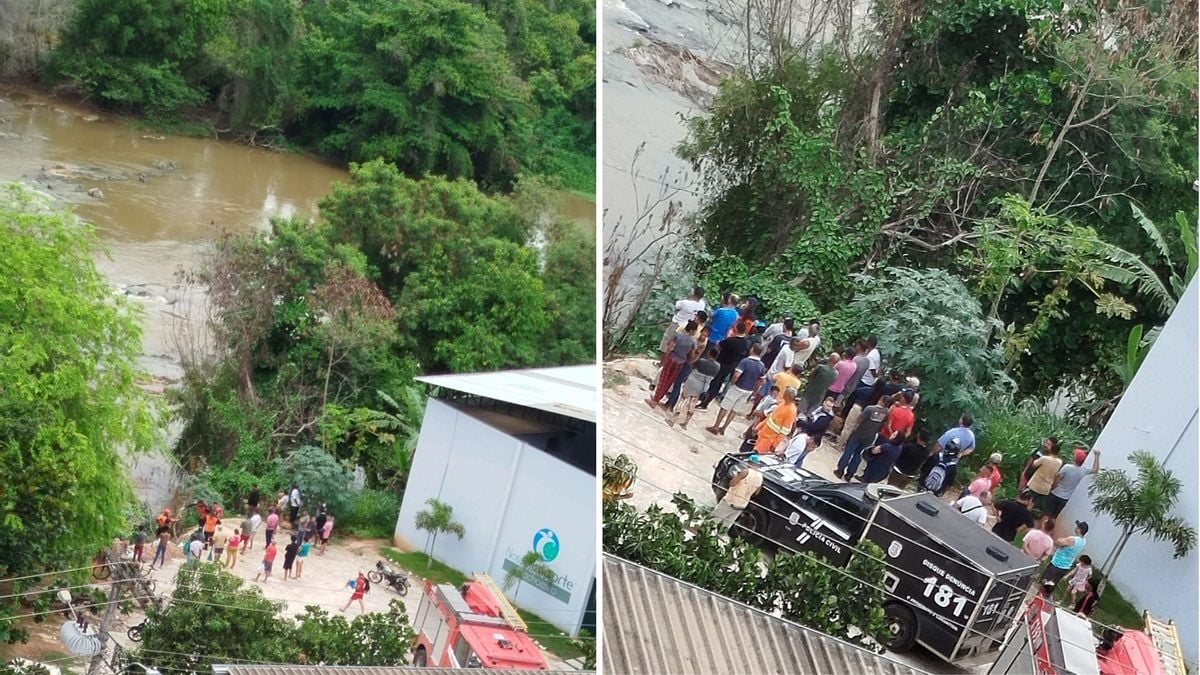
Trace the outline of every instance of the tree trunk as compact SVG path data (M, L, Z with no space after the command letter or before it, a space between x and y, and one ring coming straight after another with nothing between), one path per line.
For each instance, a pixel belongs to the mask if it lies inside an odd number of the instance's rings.
M890 76L897 59L897 51L900 39L916 11L916 6L919 0L897 0L895 8L895 14L881 50L874 72L871 77L869 110L866 125L868 155L872 163L876 162L880 149L879 142L883 100L890 86Z
M1048 170L1052 162L1063 143L1066 135L1079 111L1086 96L1090 82L1090 77L1079 90L1071 110L1062 127L1050 147L1029 195L1028 200L1030 206L1034 206L1036 198Z
M1107 586L1109 578L1117 560L1126 544L1131 537L1132 533L1131 529L1125 528L1122 532L1117 545L1109 555L1102 566L1102 578L1098 589L1098 593L1102 594Z
M429 538L430 542L429 548L427 554L427 569L431 569L433 557L433 552L436 545L436 532L432 532Z

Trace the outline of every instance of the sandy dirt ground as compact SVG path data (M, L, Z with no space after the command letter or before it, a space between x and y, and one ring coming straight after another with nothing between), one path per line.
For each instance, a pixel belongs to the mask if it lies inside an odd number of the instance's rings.
M248 582L243 588L256 587L269 599L286 603L285 615L298 616L309 605L317 605L331 614L338 614L352 594L346 583L357 576L358 569L368 573L381 558L380 549L391 544L385 540L335 539L327 548L325 555L318 556L315 547L305 562L300 579L283 580L283 548L280 544L270 580L255 582L265 546L264 532L260 529L254 541L255 548L239 555L235 566L230 571ZM28 644L0 652L10 658L17 656L49 661L68 656L58 634L62 618L54 615L41 624L30 624L31 639ZM384 583L372 584L371 590L364 598L365 612L386 612L391 600L398 599L403 603L411 621L420 601L423 582L417 570L413 570L408 596L401 597ZM174 542L168 550L168 560L165 566L154 570L155 594L169 597L174 587L175 576L185 561L183 549ZM136 649L138 645L127 638L127 628L144 620L144 612L136 611L120 617L112 632L115 640L125 649ZM86 672L84 659L71 659L52 664L62 668L64 672ZM577 667L545 652L552 670L571 670ZM345 613L349 621L362 612L355 601ZM285 544L290 538L290 531L285 527L280 529L278 543ZM148 561L154 552L148 544L146 553ZM209 564L206 551L204 565ZM241 518L229 518L230 523ZM394 570L397 564L388 562ZM99 623L94 616L89 620Z
M716 405L707 411L698 411L686 429L668 425L662 412L650 408L644 401L650 395L649 387L657 372L654 360L646 358L626 358L604 363L604 453L609 454L626 454L638 464L638 473L630 503L641 509L653 504L669 506L672 494L681 491L702 504L715 504L711 483L715 465L724 454L738 449L747 422L740 419L733 422L723 436L714 436L704 430L716 420ZM964 667L951 666L918 649L904 654L887 654L890 658L928 673L987 673L988 663L970 664ZM806 458L804 468L832 480L839 452L835 443L827 437L820 447Z

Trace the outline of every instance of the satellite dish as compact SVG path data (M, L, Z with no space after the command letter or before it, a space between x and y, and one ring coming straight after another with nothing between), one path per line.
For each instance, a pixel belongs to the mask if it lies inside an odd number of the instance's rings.
M81 628L75 621L67 621L62 626L60 633L62 641L69 652L78 656L94 656L104 650L103 642L100 636L95 632Z

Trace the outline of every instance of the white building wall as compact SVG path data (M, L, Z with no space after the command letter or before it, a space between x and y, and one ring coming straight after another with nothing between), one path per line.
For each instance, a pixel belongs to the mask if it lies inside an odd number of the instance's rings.
M1136 473L1127 457L1136 450L1150 450L1183 482L1183 490L1174 513L1187 519L1193 526L1200 528L1198 490L1197 392L1198 352L1197 281L1194 277L1095 445L1102 451L1102 468L1121 468L1132 474ZM1181 559L1173 559L1171 545L1135 534L1116 563L1111 582L1140 610L1148 610L1155 616L1175 620L1186 659L1197 662L1199 626L1196 601L1200 594L1197 571L1198 559L1196 551ZM1086 519L1090 527L1086 551L1099 566L1116 544L1120 530L1106 518L1093 513L1087 491L1091 479L1084 479L1059 519L1063 525Z
M461 542L452 535L438 536L433 557L465 573L485 572L503 584L505 559L516 559L533 548L535 537L542 529L550 529L559 541L558 555L548 563L560 577L549 593L523 582L514 599L517 605L535 613L574 635L581 625L589 589L596 572L596 519L597 483L594 477L462 412L438 399L429 399L396 528L395 542L406 549L425 550L428 535L414 526L415 514L427 508L426 501L434 497L454 507L454 518L464 525L465 535Z

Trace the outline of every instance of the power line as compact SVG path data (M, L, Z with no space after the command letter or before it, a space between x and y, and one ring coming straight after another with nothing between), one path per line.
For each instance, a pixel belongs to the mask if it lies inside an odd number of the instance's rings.
M119 563L108 562L104 563L95 563L85 566L54 571L45 572L23 576L0 579L0 583L6 583L21 580L49 576L54 576L84 570L94 569L98 567L104 567L114 565Z

